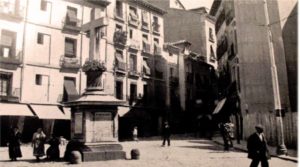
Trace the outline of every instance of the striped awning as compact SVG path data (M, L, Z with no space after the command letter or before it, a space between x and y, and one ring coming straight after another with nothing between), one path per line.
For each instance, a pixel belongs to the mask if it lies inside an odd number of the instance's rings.
M33 110L36 115L37 115L39 119L52 119L69 120L70 118L71 117L67 114L63 113L61 109L59 109L59 107L55 105L49 105L39 104L33 105L31 104L30 106Z
M10 103L0 103L0 116L34 116L34 115L26 104Z

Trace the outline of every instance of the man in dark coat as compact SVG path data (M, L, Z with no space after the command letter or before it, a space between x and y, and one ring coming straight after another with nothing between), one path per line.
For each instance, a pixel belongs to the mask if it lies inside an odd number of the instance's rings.
M169 123L167 122L164 123L163 132L163 141L162 146L165 146L166 139L168 143L168 146L170 146L170 137L171 133Z
M269 167L268 160L270 157L265 137L263 133L263 128L261 125L257 125L256 127L255 125L256 132L251 135L248 139L247 144L248 154L248 158L252 159L252 161L250 167L257 167L260 161L262 167Z
M9 156L12 162L13 161L17 161L17 159L18 157L22 157L21 148L20 150L21 140L21 133L20 133L18 128L16 127L15 127L10 131L8 139L9 155Z

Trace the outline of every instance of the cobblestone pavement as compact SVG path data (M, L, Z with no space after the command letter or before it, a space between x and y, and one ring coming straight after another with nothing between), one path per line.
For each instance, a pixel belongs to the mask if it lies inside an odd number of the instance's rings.
M84 162L81 164L75 165L71 165L66 162L51 162L43 161L36 163L32 154L32 149L30 146L22 145L23 158L16 162L10 162L8 159L7 147L0 147L0 167L15 167L38 166L77 166L100 167L139 167L143 166L152 167L220 167L247 167L250 163L246 153L237 151L224 152L222 147L209 140L193 139L186 139L184 140L173 140L170 147L161 147L161 141L157 140L151 141L127 142L121 142L127 155L127 158L130 159L130 149L137 148L140 150L141 154L140 160L120 160L108 161L88 162ZM276 158L272 158L270 161L270 167L296 167L297 163ZM61 154L63 154L64 147L61 147Z

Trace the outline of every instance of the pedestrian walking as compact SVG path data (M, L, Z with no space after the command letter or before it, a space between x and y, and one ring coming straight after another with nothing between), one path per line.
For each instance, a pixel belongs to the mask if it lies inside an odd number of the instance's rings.
M138 141L138 129L136 125L133 129L133 139L134 141Z
M247 144L248 154L248 158L252 159L252 161L250 165L250 167L257 167L260 161L262 167L269 167L268 160L270 159L270 155L267 147L267 143L263 132L263 128L262 125L257 125L255 126L256 132L251 135L248 139Z
M228 123L220 123L219 126L223 139L224 143L224 149L225 151L229 151L230 147L233 147L233 143L232 140L234 137L233 129L234 125L230 122L226 122Z
M47 150L46 152L47 156L47 159L50 160L55 161L53 160L58 160L60 157L60 153L59 148L60 142L59 138L56 137L55 134L52 134L52 136L48 141L48 142L50 146Z
M162 146L166 146L165 145L166 140L168 142L168 146L170 146L170 139L171 133L169 124L166 120L166 122L164 122L163 131L163 141Z
M21 133L19 131L18 127L14 127L14 128L10 130L10 132L8 136L8 141L7 145L8 143L9 156L12 162L13 161L17 161L17 158L22 157L22 153L20 148L21 142Z
M33 150L33 155L37 158L35 159L39 162L40 161L40 157L44 156L45 154L45 147L44 147L46 136L42 130L43 129L39 128L36 130L38 131L33 134L32 142Z

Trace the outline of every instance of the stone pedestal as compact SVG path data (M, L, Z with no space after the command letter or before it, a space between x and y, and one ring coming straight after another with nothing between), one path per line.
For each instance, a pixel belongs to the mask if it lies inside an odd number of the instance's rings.
M118 142L118 106L126 102L119 100L112 96L105 94L102 90L93 88L86 91L77 101L68 102L67 106L71 107L71 136L72 140L80 141L84 143L84 149L80 150L84 161L112 160L113 159L125 159L126 154L122 150L122 146Z

